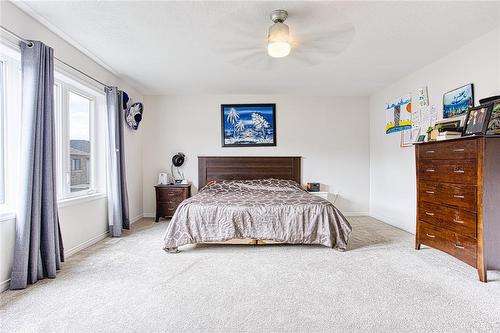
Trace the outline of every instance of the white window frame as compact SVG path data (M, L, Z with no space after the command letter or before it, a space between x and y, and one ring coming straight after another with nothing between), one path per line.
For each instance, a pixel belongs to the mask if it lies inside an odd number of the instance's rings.
M0 43L0 61L4 64L3 69L3 99L1 107L2 119L1 123L2 127L1 150L3 163L3 203L0 203L0 221L11 219L15 217L14 210L15 210L18 188L17 180L19 176L19 169L18 165L20 141L21 111L21 78L20 74L21 56L16 44L12 44L2 40Z
M96 118L96 109L99 104L98 100L103 98L103 94L99 94L91 89L86 89L86 87L61 74L57 73L55 81L55 92L56 100L55 104L57 133L57 163L59 172L57 177L58 189L58 200L62 200L88 196L96 194L97 192L96 166L98 158L96 152L97 137L96 132L97 125ZM89 117L90 127L90 166L89 171L90 183L90 189L81 191L71 192L71 168L70 145L70 139L69 94L70 92L90 100L90 113Z
M0 60L0 88L2 88L0 94L0 156L0 205L5 204L5 167L5 162L6 158L5 149L6 134L5 127L5 116L7 88L6 85L7 85L6 72L7 63L2 57Z

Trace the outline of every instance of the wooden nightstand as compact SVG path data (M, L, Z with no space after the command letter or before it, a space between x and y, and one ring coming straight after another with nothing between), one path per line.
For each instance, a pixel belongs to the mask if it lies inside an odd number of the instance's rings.
M155 222L158 222L160 217L172 217L180 203L184 200L190 197L191 193L191 184L176 184L174 185L159 185L155 186L156 192L156 215Z

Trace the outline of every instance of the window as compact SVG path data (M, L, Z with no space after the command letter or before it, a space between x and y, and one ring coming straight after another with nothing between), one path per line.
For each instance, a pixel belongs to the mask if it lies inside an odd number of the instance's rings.
M57 159L56 163L57 185L57 194L59 200L106 192L106 175L105 126L106 122L105 97L101 87L96 87L71 73L66 72L56 66L54 92L54 107L56 122L56 143ZM21 124L21 57L16 43L5 48L2 43L0 51L0 220L2 211L9 211L16 206L15 201L17 197L19 173L20 150Z
M96 154L98 140L97 129L99 125L96 121L96 111L102 107L103 95L96 92L70 78L66 77L60 73L56 73L56 82L54 88L55 106L57 126L58 170L58 198L63 199L92 194L102 190L96 185L99 181L97 176L98 170L102 170L101 166L103 161L102 155Z
M3 61L0 61L0 204L4 204L5 200L5 161L4 146L5 136L4 125L5 103L5 86L6 82L4 73L5 71L4 66L5 66Z
M87 161L91 161L90 124L90 117L92 100L88 98L69 91L68 95L69 99L69 138L70 150L69 152L72 163L72 167L70 173L70 192L87 191L91 189L91 175L89 167L82 171L82 160Z
M74 171L81 171L81 160L77 158L71 158L71 170Z
M12 210L15 206L17 188L18 170L17 162L19 157L19 130L21 122L21 75L20 52L13 47L2 44L0 50L0 212Z

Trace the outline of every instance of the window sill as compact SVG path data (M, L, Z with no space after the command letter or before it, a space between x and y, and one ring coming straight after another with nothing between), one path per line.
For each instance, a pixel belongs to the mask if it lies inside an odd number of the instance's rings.
M75 197L58 200L58 207L61 208L70 206L77 205L105 198L106 198L106 194L104 193L94 193L92 194Z
M5 205L0 205L0 222L5 221L12 220L16 218L16 216L15 211L11 209Z

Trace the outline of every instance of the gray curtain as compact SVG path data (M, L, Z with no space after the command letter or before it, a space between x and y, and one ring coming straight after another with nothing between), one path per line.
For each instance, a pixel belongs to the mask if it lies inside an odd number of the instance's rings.
M124 133L123 124L124 118L123 107L122 92L115 87L105 88L107 103L108 129L108 194L108 213L110 232L111 237L120 237L122 233L122 229L129 229L129 210L125 166L124 143Z
M16 228L16 239L13 266L10 285L10 289L21 289L43 278L55 278L56 272L64 258L57 208L55 163L56 159L55 144L55 127L53 101L54 72L53 59L53 49L37 41L33 41L31 46L21 42L22 84L22 109L20 173L19 178L19 195L17 203Z

